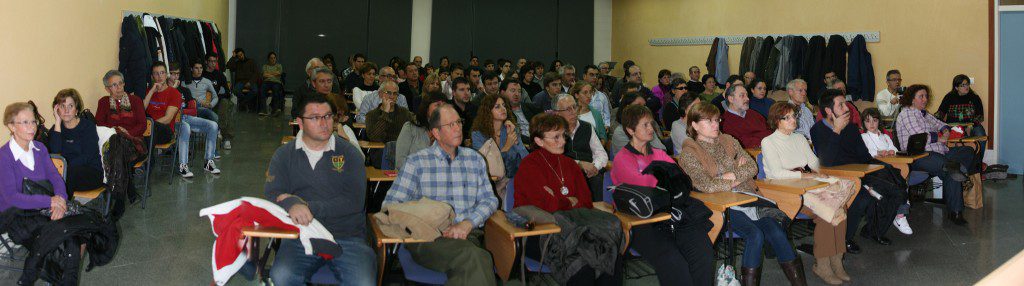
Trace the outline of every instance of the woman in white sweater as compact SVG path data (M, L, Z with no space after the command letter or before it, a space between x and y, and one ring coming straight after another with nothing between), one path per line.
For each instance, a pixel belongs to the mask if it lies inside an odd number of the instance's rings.
M769 126L775 132L761 140L764 170L767 179L814 179L830 183L827 187L811 190L803 195L805 208L802 212L812 217L816 225L814 232L814 254L816 261L812 271L828 284L837 285L851 280L843 266L843 256L846 251L846 203L853 194L855 186L852 181L830 177L820 173L818 159L811 149L808 141L803 135L794 132L797 126L796 107L788 102L779 102L770 107L768 119Z

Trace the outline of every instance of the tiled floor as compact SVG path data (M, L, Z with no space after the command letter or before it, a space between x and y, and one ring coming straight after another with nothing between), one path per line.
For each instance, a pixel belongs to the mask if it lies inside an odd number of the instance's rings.
M259 119L253 114L239 114L236 125L236 138L233 142L234 150L222 150L223 159L218 162L224 174L215 176L204 173L197 162L193 167L196 177L186 181L175 175L169 179L166 170L152 177L153 194L146 209L133 206L120 223L121 245L115 258L110 264L82 274L82 285L208 285L212 279L210 262L211 248L214 239L207 219L199 217L198 212L202 208L242 196L261 196L265 168L282 135L290 135L290 129L283 118ZM889 236L895 243L891 246L883 246L861 240L864 251L860 254L847 256L846 267L855 280L850 285L967 285L975 282L1024 248L1024 205L1022 181L1018 179L1012 181L986 182L985 209L965 212L970 225L964 227L952 225L945 220L942 208L926 204L914 204L910 222L916 231L913 236L904 236L891 231ZM626 281L625 285L656 285L656 281L646 265L637 260L630 260L626 276L643 276ZM788 285L779 267L771 260L766 260L761 285ZM802 253L809 285L825 285L809 271L814 257ZM20 273L0 269L0 285L13 285ZM253 285L257 283L236 276L228 285Z

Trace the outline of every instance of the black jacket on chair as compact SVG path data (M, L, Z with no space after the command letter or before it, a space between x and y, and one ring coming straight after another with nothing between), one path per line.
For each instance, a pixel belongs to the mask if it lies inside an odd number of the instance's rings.
M90 261L86 271L90 271L93 267L105 265L112 260L118 246L119 236L115 225L107 221L97 212L87 211L78 215L68 216L56 221L51 221L37 211L10 208L0 214L0 233L7 233L13 242L24 246L29 252L26 258L22 274L18 282L19 285L32 285L41 276L43 280L56 285L78 285L81 258L79 245L85 244L88 252Z

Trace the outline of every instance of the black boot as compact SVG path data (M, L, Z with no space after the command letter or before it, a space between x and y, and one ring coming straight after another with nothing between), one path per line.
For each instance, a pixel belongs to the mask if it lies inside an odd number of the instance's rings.
M967 224L967 222L963 217L962 212L952 212L949 214L949 218L954 224L959 225L963 225Z
M740 282L741 280L741 285L746 286L758 286L760 278L761 272L761 267L755 268L751 268L741 267L741 275Z
M795 260L788 262L781 262L779 263L786 277L789 281L791 286L805 286L807 285L803 267L801 261L798 256Z
M846 240L846 247L847 253L852 254L857 254L861 252L861 248L860 247L855 241L851 240Z

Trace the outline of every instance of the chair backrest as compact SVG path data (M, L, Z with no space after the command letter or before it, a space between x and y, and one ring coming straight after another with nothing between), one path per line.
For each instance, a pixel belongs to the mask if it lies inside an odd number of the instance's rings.
M147 126L143 134L143 137L148 137L152 136L153 128L153 119L148 117L146 118Z
M763 161L763 152L758 154L756 160L757 166L758 168L757 179L761 180L766 178L766 175L764 170Z
M50 157L52 162L56 168L61 177L66 180L66 159L60 155L54 154L50 154Z
M510 212L514 205L514 179L510 179L507 185L506 190L504 204L502 209L506 212Z
M602 198L604 202L609 204L614 205L614 201L612 197L613 192L611 188L613 185L611 178L610 172L604 172L603 189L602 188L603 194Z

